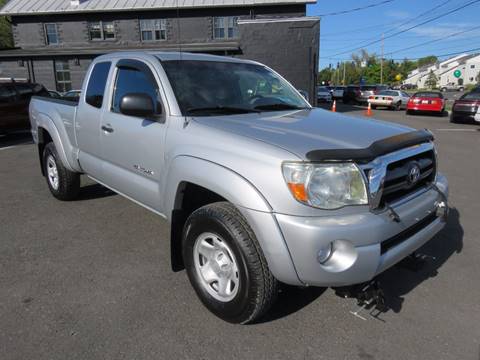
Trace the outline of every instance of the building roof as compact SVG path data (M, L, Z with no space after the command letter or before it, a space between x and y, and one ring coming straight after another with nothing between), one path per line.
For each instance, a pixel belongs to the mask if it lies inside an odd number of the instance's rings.
M36 15L47 14L70 13L103 12L166 9L187 8L231 7L246 6L300 4L315 3L317 0L82 0L78 1L66 0L10 0L0 11L0 15Z
M12 49L0 50L0 60L17 59L42 58L61 57L71 57L96 56L114 52L127 51L142 51L146 52L157 51L174 51L197 52L217 52L240 51L239 42L229 41L224 42L206 43L182 44L180 48L177 44L165 44L161 47L129 46L128 48L122 47L115 47L81 48L70 47L68 48L40 48L24 49L18 48Z

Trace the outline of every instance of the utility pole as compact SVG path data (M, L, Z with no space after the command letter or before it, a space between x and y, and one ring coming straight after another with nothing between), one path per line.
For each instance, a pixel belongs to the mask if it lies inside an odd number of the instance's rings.
M382 32L381 41L381 61L380 78L380 84L383 84L383 73L384 49L384 35Z
M346 67L346 63L344 60L343 65L343 76L342 85L345 85L345 81Z

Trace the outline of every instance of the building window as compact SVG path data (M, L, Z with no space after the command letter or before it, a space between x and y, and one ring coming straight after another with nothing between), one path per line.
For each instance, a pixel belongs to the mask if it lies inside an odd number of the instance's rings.
M140 24L141 40L144 41L151 41L166 40L166 19L151 19L149 20L145 19L140 20Z
M53 23L49 23L51 24L45 24L45 31L46 41L47 45L56 45L60 43L58 33L58 29L57 24Z
M471 67L469 68L474 69L475 67L475 65L473 64L469 66Z
M213 34L215 39L229 39L238 37L238 17L214 17L213 22Z
M89 22L89 29L90 39L95 41L96 40L115 40L115 29L113 21L96 21L94 22Z
M55 74L57 91L62 92L66 92L72 89L71 83L71 79L69 65L68 61L62 60L56 60L54 63Z

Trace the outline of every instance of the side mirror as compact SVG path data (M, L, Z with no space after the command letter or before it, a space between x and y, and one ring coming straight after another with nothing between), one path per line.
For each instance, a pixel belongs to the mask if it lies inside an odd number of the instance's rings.
M145 118L151 118L156 116L154 104L150 96L144 93L131 93L124 95L121 99L119 108L121 113L125 115L138 117Z

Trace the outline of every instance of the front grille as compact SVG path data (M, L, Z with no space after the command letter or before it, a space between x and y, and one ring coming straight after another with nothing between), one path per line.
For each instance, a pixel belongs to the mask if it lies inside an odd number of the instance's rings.
M381 253L382 255L392 248L398 245L414 235L428 226L438 218L434 212L426 217L416 223L415 224L381 243Z
M382 198L380 202L380 206L394 202L410 194L415 192L421 188L426 186L433 182L435 178L436 168L435 155L433 149L419 154L390 163L387 167L386 175L384 183ZM420 175L419 179L416 183L412 184L408 181L409 170L413 164L417 164L420 169Z

